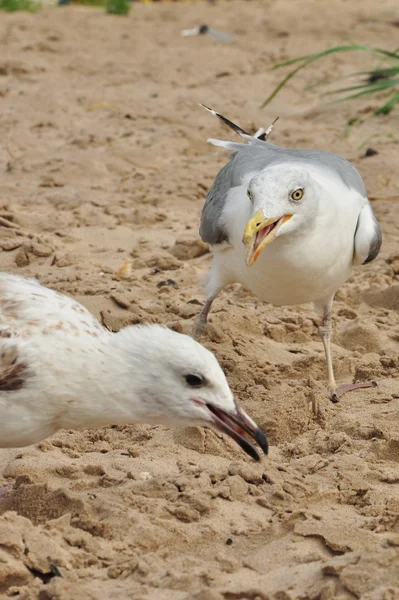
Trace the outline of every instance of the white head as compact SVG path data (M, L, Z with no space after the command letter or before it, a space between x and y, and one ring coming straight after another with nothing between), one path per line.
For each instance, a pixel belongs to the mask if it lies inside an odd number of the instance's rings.
M245 433L254 438L267 453L267 443L265 435L236 403L225 376L214 355L191 337L177 333L164 327L154 325L127 327L114 336L123 358L123 369L131 370L131 390L135 406L135 420L148 423L177 425L175 424L211 426L231 436L252 457L259 461L259 455L253 446L243 437Z
M302 231L311 224L317 213L319 193L319 185L306 168L296 166L290 163L272 165L263 170L251 179L247 189L247 193L253 207L253 215L246 225L242 242L248 247L247 258L247 265L251 266L259 256L263 249L278 237Z

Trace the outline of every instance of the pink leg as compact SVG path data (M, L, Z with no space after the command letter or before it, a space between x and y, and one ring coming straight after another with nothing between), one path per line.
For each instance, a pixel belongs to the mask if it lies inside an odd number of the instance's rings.
M337 402L342 395L347 392L359 389L374 387L377 387L377 381L370 381L366 382L351 384L342 384L337 387L335 391L334 397L330 395L330 397L333 402Z
M377 383L374 381L352 384L344 384L337 386L333 370L331 351L331 337L332 333L331 320L331 305L325 310L319 329L323 343L326 357L328 378L328 390L329 396L332 402L337 403L340 397L346 392L365 388L376 387Z
M194 325L192 335L196 341L199 339L203 333L206 327L207 323L207 318L213 302L215 296L207 300L201 312L197 318Z

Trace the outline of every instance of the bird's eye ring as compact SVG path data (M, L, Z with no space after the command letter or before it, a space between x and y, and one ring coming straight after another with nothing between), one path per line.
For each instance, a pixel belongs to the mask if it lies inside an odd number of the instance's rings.
M188 385L193 388L197 388L201 387L205 385L205 379L203 376L196 374L189 374L185 376L185 380Z
M290 197L292 200L297 202L298 201L302 199L304 192L305 191L301 188L299 188L290 193Z

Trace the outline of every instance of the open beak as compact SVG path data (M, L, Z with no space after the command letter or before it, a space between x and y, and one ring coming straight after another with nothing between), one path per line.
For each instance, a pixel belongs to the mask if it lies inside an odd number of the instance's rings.
M206 405L211 414L211 422L213 427L226 434L236 441L239 446L250 456L255 460L259 462L261 458L257 450L250 442L246 436L248 436L257 442L265 454L268 454L268 444L267 439L264 433L256 424L236 403L236 413L233 414L211 404Z
M286 214L281 217L265 219L264 214L261 208L248 222L245 229L243 237L243 243L247 248L246 263L248 267L253 265L264 248L274 240L278 231L282 225L292 218L293 214Z

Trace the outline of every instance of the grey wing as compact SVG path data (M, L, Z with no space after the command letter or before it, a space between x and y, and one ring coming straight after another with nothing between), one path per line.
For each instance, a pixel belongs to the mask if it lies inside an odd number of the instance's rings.
M374 260L379 253L382 242L382 236L380 227L375 217L370 204L367 203L360 212L355 233L354 242L354 264L366 264Z
M307 150L300 149L284 151L293 158L301 161L310 163L327 169L340 177L344 184L350 189L354 189L364 197L367 197L366 189L362 178L354 165L345 159L337 155L326 152L314 150Z
M232 162L230 162L220 170L215 179L212 187L208 193L202 212L199 232L203 241L211 245L213 245L228 241L228 234L220 224L220 220L226 201L229 189L233 187L232 170Z
M228 242L228 233L221 223L221 219L227 199L229 191L235 187L244 185L255 174L264 168L273 161L279 148L270 144L260 143L255 145L240 144L239 150L232 155L229 162L220 170L215 179L212 187L208 193L202 212L200 227L200 235L203 241L211 245Z

